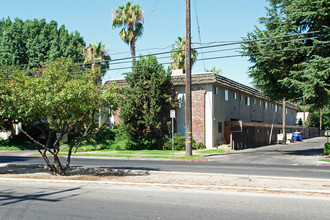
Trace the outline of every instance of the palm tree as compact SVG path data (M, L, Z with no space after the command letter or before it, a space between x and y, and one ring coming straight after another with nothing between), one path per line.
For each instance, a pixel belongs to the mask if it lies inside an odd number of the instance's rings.
M119 9L114 10L112 14L112 27L114 28L118 28L122 27L122 30L120 32L120 36L122 40L130 46L131 54L133 62L135 62L135 43L138 37L142 36L143 32L144 13L139 5L133 5L130 1L125 4L121 6L119 6Z
M102 43L101 42L97 43L94 42L82 50L82 52L85 58L84 61L84 63L91 63L91 68L94 70L96 66L101 66L101 71L104 72L103 74L105 74L106 69L109 67L110 56L106 54L106 45L102 45Z
M85 58L84 61L85 64L91 64L91 69L94 71L96 67L99 67L99 72L100 70L102 74L100 74L98 78L96 80L101 91L102 87L102 78L105 74L107 69L109 66L110 57L106 52L106 45L102 45L102 43L101 42L97 43L94 42L82 50L82 52ZM102 110L103 109L99 108L99 121L98 126L101 127L102 123Z
M185 69L185 53L186 37L183 35L181 38L179 35L177 42L176 40L172 50L171 57L172 65L171 63L171 68L172 70L179 69ZM191 49L191 67L195 62L198 54L197 51L195 49Z

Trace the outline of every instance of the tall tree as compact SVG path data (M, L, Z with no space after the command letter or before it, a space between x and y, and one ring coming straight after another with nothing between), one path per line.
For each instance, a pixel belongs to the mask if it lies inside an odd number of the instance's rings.
M126 130L137 142L142 144L145 147L152 146L165 137L169 130L168 123L170 121L170 117L169 113L172 106L170 96L172 88L170 71L165 71L163 66L159 64L155 56L149 56L145 57L142 57L134 63L132 72L127 74L126 79L130 87L125 88L123 93L124 97L122 106L120 109L120 117Z
M179 36L175 43L174 43L171 55L171 63L172 61L171 68L172 70L179 69L185 69L185 52L186 38L184 35L181 37ZM198 52L197 54L197 50L193 49L191 51L191 65L192 67L197 58Z
M85 66L90 66L93 71L94 71L97 66L101 74L99 74L99 78L97 78L97 83L100 89L101 89L102 81L102 77L105 75L106 71L109 67L110 57L106 52L106 45L103 45L101 42L97 43L93 42L92 44L89 44L89 46L83 49L83 54L85 58L84 63L88 65ZM99 112L99 127L103 126L102 125L102 112L100 107Z
M315 1L305 0L292 0L285 8L287 14L287 19L295 28L298 33L306 33L317 32L312 35L318 37L313 41L309 40L304 42L304 45L311 47L305 55L304 62L298 63L296 65L297 71L292 71L290 77L283 81L286 85L291 86L301 91L302 94L307 104L312 105L312 109L319 109L316 111L320 112L320 129L322 129L322 118L325 119L322 115L322 109L329 109L330 105L330 66L329 61L330 50L329 46L330 42L330 2L327 0L319 0Z
M38 69L32 76L30 72L21 71L13 73L9 75L0 74L0 115L9 119L15 119L16 122L22 122L28 127L33 127L35 131L39 131L39 135L33 135L23 128L21 130L28 138L38 146L38 150L42 156L52 174L58 174L63 175L69 167L71 159L71 154L74 147L79 147L79 143L98 132L99 130L95 122L95 115L101 105L105 115L111 110L115 110L117 105L117 90L113 87L104 88L101 92L95 80L99 77L100 72L88 70L83 72L80 67L71 60L64 58L50 62L46 62L43 66L42 70ZM66 164L63 166L58 156L64 135L69 135L69 149ZM53 163L47 157L49 152L54 158Z
M302 46L299 40L300 36L294 38L290 37L281 37L295 33L295 28L291 23L287 21L287 15L285 8L290 1L282 0L268 0L270 5L267 9L267 16L259 19L260 24L264 25L265 30L261 30L256 26L254 32L248 33L247 37L243 38L246 42L242 44L244 50L244 54L250 56L249 61L254 65L249 69L250 74L249 75L253 80L254 85L265 93L269 97L274 100L283 100L283 133L285 133L285 106L286 100L298 99L301 95L298 90L289 85L287 85L282 81L290 77L290 73L296 68L295 64L303 61L307 51L296 49ZM267 38L272 40L262 40Z
M17 18L13 21L9 18L0 20L0 65L5 66L28 64L32 67L35 67L35 63L44 62L48 60L55 60L60 57L70 58L82 61L81 48L85 46L85 42L78 32L70 33L66 30L64 24L59 28L57 22L53 21L46 23L45 19L39 20L36 19L23 21Z
M123 41L130 46L131 54L133 62L135 62L135 44L137 40L141 35L142 37L143 31L144 13L139 5L133 5L133 3L129 1L125 4L124 4L117 9L113 11L112 16L112 27L115 28L122 28L120 32L120 36Z

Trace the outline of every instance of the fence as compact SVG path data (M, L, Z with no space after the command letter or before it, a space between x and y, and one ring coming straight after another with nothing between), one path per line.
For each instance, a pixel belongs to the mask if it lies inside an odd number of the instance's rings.
M225 124L225 138L228 143L231 143L231 147L236 150L241 149L250 148L277 142L277 134L282 133L282 124L268 124L253 122L231 121L226 121ZM303 139L308 138L319 136L319 128L308 128L303 126L287 125L286 128L286 133L301 132L303 135Z

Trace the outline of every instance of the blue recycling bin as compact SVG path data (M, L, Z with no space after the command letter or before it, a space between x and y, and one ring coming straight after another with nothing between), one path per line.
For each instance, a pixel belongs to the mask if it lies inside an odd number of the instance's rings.
M294 132L292 135L292 139L295 141L302 141L302 133L298 132Z
M299 137L297 136L299 135L298 132L294 132L292 135L292 138L294 142L298 141Z

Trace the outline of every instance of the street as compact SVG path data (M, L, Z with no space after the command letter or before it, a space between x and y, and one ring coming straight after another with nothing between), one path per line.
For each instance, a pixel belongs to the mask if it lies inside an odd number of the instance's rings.
M287 177L318 178L326 178L330 179L330 166L322 166L319 160L323 152L323 146L325 141L324 137L316 137L318 138L307 139L302 142L293 143L289 145L272 145L238 151L233 153L210 156L207 162L173 161L169 160L131 159L126 159L83 157L73 157L71 166L76 167L86 167L116 169L131 169L157 171L192 172L205 173L247 175L282 176ZM45 164L42 158L38 157L21 156L17 156L12 152L0 152L0 163L7 164L18 164L41 165Z
M244 219L329 219L330 211L330 200L326 198L280 195L262 195L246 193L229 193L218 191L181 190L149 187L145 188L130 186L120 186L68 183L35 183L0 182L0 219L106 219Z

